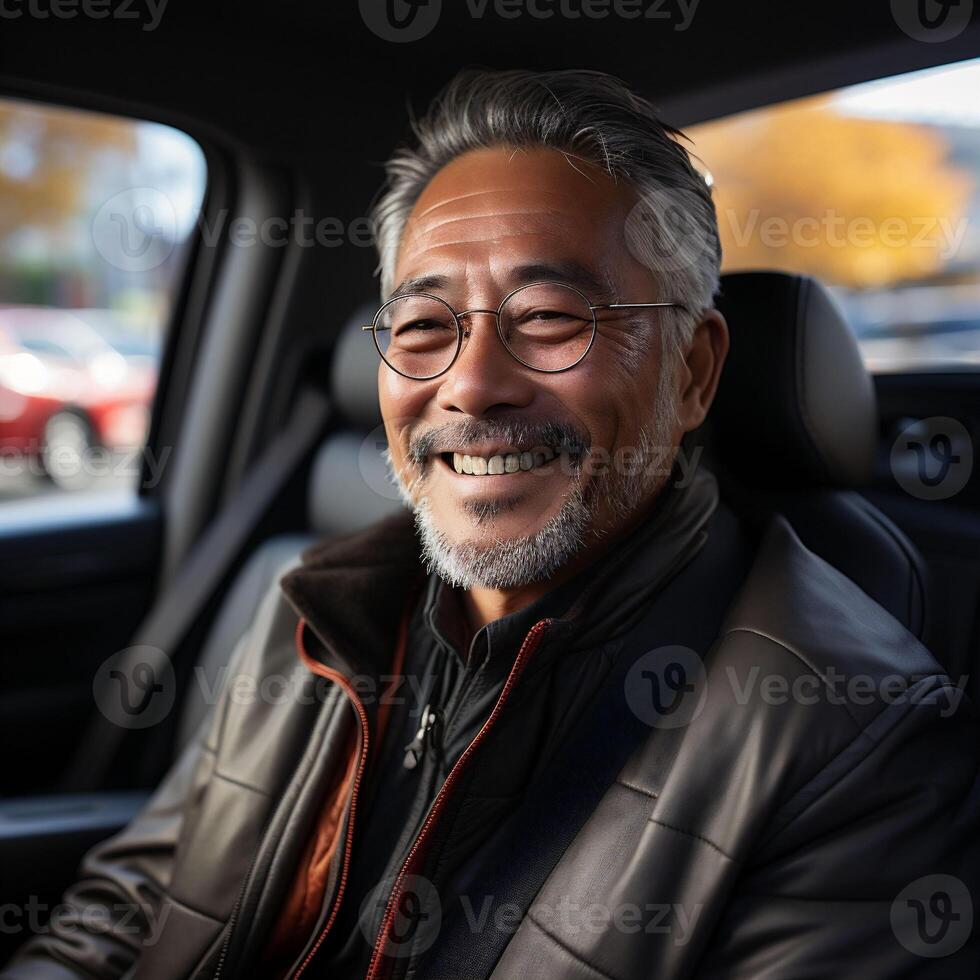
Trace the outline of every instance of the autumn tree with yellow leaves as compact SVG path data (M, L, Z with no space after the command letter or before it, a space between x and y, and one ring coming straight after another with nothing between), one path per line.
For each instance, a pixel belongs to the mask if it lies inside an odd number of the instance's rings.
M828 97L816 97L691 128L692 149L712 178L726 269L772 268L815 275L835 284L853 287L873 287L930 277L941 271L950 258L951 240L963 223L974 180L949 162L949 148L940 131L928 126L844 115Z
M81 210L82 198L94 170L100 166L107 151L135 152L134 126L129 121L73 110L61 110L46 106L40 111L29 103L3 100L0 104L0 246L5 245L12 234L26 227L56 228Z

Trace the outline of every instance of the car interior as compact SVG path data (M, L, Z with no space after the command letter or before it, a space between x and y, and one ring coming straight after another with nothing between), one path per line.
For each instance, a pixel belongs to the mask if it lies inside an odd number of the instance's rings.
M664 118L682 129L860 84L980 58L980 16L943 43L929 43L901 28L888 4L821 2L726 4L704 0L683 28L678 5L649 3L643 22L616 16L500 17L493 4L443 4L437 25L424 37L404 44L379 35L357 5L169 2L158 23L125 17L37 15L10 16L0 36L0 99L169 126L197 143L207 170L203 196L172 269L156 382L137 477L120 493L64 490L0 497L0 732L7 756L0 796L0 894L5 902L57 901L87 847L125 825L197 727L262 596L311 542L362 528L403 506L386 473L376 384L378 355L363 330L379 304L376 259L365 221L390 151L409 135L409 118L461 67L591 68L619 75L658 105ZM684 449L703 455L735 509L751 522L782 512L806 546L843 572L928 646L953 679L975 697L980 635L980 477L969 467L980 426L980 359L871 372L848 313L815 267L728 269L717 302L731 329L731 353L710 418ZM99 688L115 664L148 652L165 664L170 709L155 725L124 727L99 710ZM935 420L956 420L967 441L952 445L968 473L955 495L909 493L899 475L917 462L914 441L901 435ZM0 933L0 962L23 939ZM330 219L321 242L303 237L321 219ZM246 232L272 220L277 234L248 238ZM16 193L12 178L0 176L0 194Z

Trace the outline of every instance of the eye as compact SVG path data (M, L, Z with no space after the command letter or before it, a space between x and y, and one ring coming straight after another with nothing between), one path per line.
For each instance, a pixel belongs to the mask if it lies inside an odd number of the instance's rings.
M434 319L420 319L422 318L395 326L394 335L400 335L410 332L424 332L449 329L445 323Z
M517 318L519 322L528 323L536 321L553 321L581 319L582 318L571 312L555 308L540 308L527 311Z
M543 307L526 311L513 321L513 327L522 331L554 332L559 331L564 332L581 329L586 319L581 314L553 307Z

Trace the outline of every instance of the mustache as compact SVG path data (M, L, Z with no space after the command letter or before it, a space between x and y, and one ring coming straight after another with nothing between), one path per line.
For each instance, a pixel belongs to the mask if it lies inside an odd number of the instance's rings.
M576 456L587 453L590 442L588 434L568 423L556 420L539 421L524 419L471 419L434 427L411 437L407 454L408 460L422 468L435 453L472 442L495 441L526 447L549 446L561 452Z

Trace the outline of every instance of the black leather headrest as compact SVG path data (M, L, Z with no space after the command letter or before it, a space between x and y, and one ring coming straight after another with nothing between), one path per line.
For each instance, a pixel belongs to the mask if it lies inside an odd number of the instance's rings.
M729 324L732 345L709 421L710 447L726 469L749 486L857 486L869 481L872 472L877 428L877 407L872 381L864 366L855 338L829 292L814 278L775 272L749 272L724 275L717 304Z
M365 431L373 430L381 421L377 387L378 368L380 359L370 333L360 330L361 325L371 323L377 307L365 305L356 311L342 328L331 361L331 388L334 406L351 427Z

